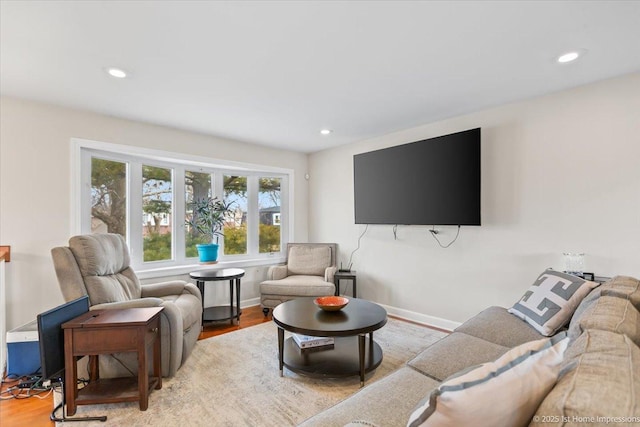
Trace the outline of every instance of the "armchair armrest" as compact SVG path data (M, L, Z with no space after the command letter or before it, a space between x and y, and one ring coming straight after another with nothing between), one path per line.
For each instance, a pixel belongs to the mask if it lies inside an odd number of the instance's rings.
M90 307L90 310L107 309L118 309L137 308L154 307L161 306L164 301L159 298L153 298L142 298L125 301L106 303L97 304Z
M194 284L179 280L170 281L152 284L142 285L141 288L141 295L143 298L152 297L162 297L170 295L179 295L185 293L191 293L199 299L201 299L201 295L199 290Z
M280 280L286 278L288 275L288 269L286 265L277 265L275 266L270 266L267 272L267 280Z
M325 276L324 280L327 282L334 283L334 276L337 270L337 267L333 266L331 267L327 267L325 270Z

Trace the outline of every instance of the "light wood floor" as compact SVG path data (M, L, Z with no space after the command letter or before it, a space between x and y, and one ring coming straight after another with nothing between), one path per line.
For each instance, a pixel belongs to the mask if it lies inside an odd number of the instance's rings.
M13 399L0 401L0 426L5 427L20 427L24 426L35 427L53 427L54 423L48 419L53 407L53 399L51 395L43 399L34 398L22 399ZM271 317L265 318L259 305L254 307L244 308L239 324L230 325L229 322L219 323L207 324L200 335L199 339L203 339L256 325L265 322L271 321ZM13 385L10 382L2 384L2 392Z

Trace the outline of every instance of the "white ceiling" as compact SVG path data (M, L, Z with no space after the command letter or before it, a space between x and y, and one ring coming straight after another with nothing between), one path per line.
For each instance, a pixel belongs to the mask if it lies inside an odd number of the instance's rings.
M524 99L640 70L640 1L426 1L238 2L170 1L0 1L0 94L32 99L264 145L304 152L313 152L509 102ZM554 59L562 52L583 48L587 54L574 63L559 66ZM132 73L129 79L117 80L106 75L104 67L118 66ZM335 131L329 137L318 134L323 127Z

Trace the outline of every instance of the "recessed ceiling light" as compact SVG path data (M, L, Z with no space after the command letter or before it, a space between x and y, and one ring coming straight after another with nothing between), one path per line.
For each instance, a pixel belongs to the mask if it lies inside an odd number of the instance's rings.
M557 58L557 62L562 63L568 63L573 61L577 59L580 55L580 53L576 51L571 51L573 52L568 52L561 55Z
M323 135L328 135L332 133L332 130L328 129L323 129L319 132Z
M127 77L127 73L123 70L118 68L111 67L106 69L106 71L109 75L113 77L122 79Z

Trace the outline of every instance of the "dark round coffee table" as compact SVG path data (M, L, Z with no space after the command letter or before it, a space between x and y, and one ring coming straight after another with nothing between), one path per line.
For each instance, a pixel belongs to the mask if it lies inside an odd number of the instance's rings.
M374 303L362 299L350 298L349 304L341 310L333 312L323 311L314 304L314 297L306 297L288 301L277 306L273 311L273 319L278 328L279 364L280 375L283 376L283 366L299 374L317 377L333 378L359 375L363 387L366 374L376 369L383 360L382 348L373 340L373 332L384 326L387 321L387 314L385 309ZM291 337L284 339L284 330L294 333L322 337L334 337L335 341L333 348L321 351L301 350ZM364 339L369 333L369 340Z

